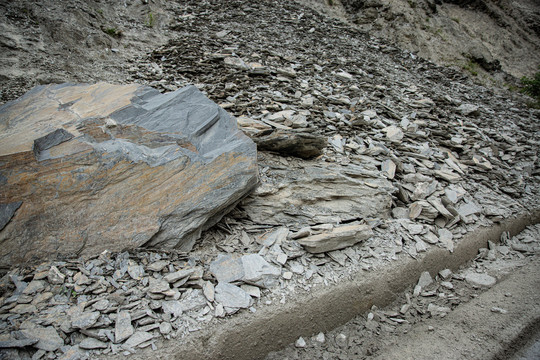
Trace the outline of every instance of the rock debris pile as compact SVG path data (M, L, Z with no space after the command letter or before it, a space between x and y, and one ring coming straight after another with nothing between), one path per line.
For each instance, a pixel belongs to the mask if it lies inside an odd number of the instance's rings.
M252 311L269 304L284 303L315 288L346 280L351 273L375 270L402 256L417 258L434 246L452 251L462 236L481 226L490 226L515 214L539 208L539 111L526 108L517 95L476 85L457 71L440 67L289 1L187 1L177 10L170 30L174 35L170 43L131 63L130 80L144 82L167 93L191 83L238 119L239 127L258 144L259 186L213 228L205 232L191 253L140 251L104 253L94 259L70 259L29 269L13 269L4 277L1 297L2 343L10 354L33 354L69 359L78 356L92 357L156 346L164 338L182 337L240 311ZM456 299L449 287L467 283L446 274L439 277L449 284L429 283L427 276L403 313L382 314L374 310L369 323L373 328L396 327L418 316L443 315ZM525 240L486 250L486 257L519 256L519 247L537 250ZM348 344L347 335L335 337L338 344ZM326 342L324 334L315 338L318 343ZM300 348L310 342L298 339Z
M444 318L460 305L468 302L513 272L518 268L537 258L540 253L540 225L529 227L512 239L504 232L499 245L489 242L489 247L480 249L477 257L471 264L453 272L449 269L441 270L438 274L422 273L416 285L410 288L390 306L381 309L375 306L366 314L355 318L346 324L327 333L320 333L308 338L301 337L282 351L272 353L267 356L266 360L289 358L315 358L319 359L376 357L377 353L391 342L396 341L396 336L407 333L430 318ZM508 310L494 305L489 311L496 314L507 314ZM437 332L436 326L424 324L429 332L433 332L435 336L444 336L444 333ZM504 295L511 298L513 293L508 293Z

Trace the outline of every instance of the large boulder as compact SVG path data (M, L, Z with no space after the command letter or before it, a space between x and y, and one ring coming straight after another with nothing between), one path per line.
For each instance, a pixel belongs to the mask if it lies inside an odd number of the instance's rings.
M190 250L201 231L213 225L239 201L255 187L257 180L256 145L238 129L235 119L192 86L165 94L141 85L115 85L100 83L74 85L70 84L38 86L17 100L4 104L0 109L0 266L61 256L93 255L107 249L113 251L146 246Z

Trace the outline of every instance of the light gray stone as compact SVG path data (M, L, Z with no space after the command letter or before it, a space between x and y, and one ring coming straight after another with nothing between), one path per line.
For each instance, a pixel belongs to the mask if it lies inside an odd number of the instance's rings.
M83 339L79 344L80 349L85 349L89 350L94 349L106 349L108 346L108 344L97 339L90 337Z
M75 316L72 320L72 327L76 329L86 329L91 327L96 323L99 318L101 314L100 312L96 311L94 312L84 312Z
M246 282L250 283L259 284L264 286L268 285L268 279L270 282L272 277L276 278L280 276L281 272L280 269L270 264L261 256L257 254L249 254L241 257L244 275L241 279Z
M346 248L371 237L373 233L369 225L356 225L346 225L334 228L332 231L310 236L305 238L299 239L298 243L302 245L308 252L315 253L319 253Z
M423 289L424 289L433 282L433 280L429 272L426 271L422 273L418 281L417 286L419 286Z
M484 273L478 273L470 271L465 275L465 280L470 284L474 286L483 287L490 287L496 284L496 278Z
M171 300L173 301L163 301L162 304L162 308L164 313L168 313L176 317L180 316L183 312L183 308L181 302L176 300Z
M115 325L115 342L120 343L129 338L134 332L134 328L131 323L131 314L127 311L122 311L117 314Z
M185 278L188 277L195 272L195 268L187 268L189 269L184 269L174 272L167 274L163 277L163 280L167 281L169 283L173 283Z
M215 300L221 304L225 307L234 308L248 308L250 304L251 299L250 295L243 290L239 287L228 283L219 283L215 288Z
M236 255L220 255L210 264L210 271L215 278L220 282L232 282L241 279L244 275L244 269L240 257Z
M152 334L148 332L141 331L137 331L124 343L124 347L129 348L134 348L153 338Z
M63 284L65 279L65 275L60 272L56 266L52 266L49 271L47 278L49 283L52 284Z

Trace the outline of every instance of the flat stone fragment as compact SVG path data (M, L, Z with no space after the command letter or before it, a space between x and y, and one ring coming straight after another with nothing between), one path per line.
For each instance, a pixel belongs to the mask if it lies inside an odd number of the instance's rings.
M168 322L162 322L159 326L159 330L161 334L165 335L169 334L172 330L172 325Z
M303 227L312 224L336 223L348 219L372 217L377 218L385 218L389 217L394 188L390 182L382 176L378 168L367 164L342 166L335 164L319 164L315 165L305 164L292 169L288 168L274 171L271 175L278 187L273 188L269 191L262 193L259 188L250 196L243 201L243 207L253 221L257 223L281 226L293 224Z
M241 279L244 275L244 270L242 262L238 256L228 255L219 255L217 259L213 261L210 265L210 271L219 282L232 282Z
M115 326L115 342L118 343L122 342L130 337L134 332L134 328L131 323L131 314L127 311L120 311L117 315Z
M86 329L91 327L96 323L99 318L101 314L100 312L96 311L94 312L83 312L83 313L76 316L75 317L72 321L72 327L78 329Z
M496 279L488 274L472 272L468 272L465 276L465 279L469 284L480 287L490 287L496 284Z
M47 351L55 351L64 345L64 341L58 334L54 327L50 326L51 327L38 327L25 329L21 330L21 333L28 338L32 339L36 339L39 341L33 347Z
M245 255L241 257L244 275L241 279L246 282L253 283L257 283L261 281L266 277L278 277L281 273L280 269L270 264L261 256L257 254L252 254L248 255Z
M38 293L45 289L46 285L47 284L43 281L39 280L32 280L28 285L23 291L22 293L28 295L32 295L36 293Z
M170 286L168 281L157 279L150 277L149 283L149 287L148 291L152 293L163 293L170 290Z
M82 349L89 349L87 350L94 349L104 349L108 347L108 344L97 339L89 337L84 339L79 343L79 347Z
M450 278L452 275L452 271L449 269L444 269L440 271L439 270L439 275L440 275L442 279L446 280Z
M470 215L480 213L481 209L473 203L466 203L462 205L457 209L457 210L460 216L465 217Z
M15 348L24 347L36 344L39 340L37 339L23 339L17 340L13 339L15 340L0 341L0 348Z
M162 304L162 308L164 313L169 313L173 315L175 317L182 315L183 311L183 307L180 301L174 300L170 300L172 301L163 301Z
M479 111L479 107L475 105L471 104L461 104L457 109L460 113L466 116L476 116L480 114Z
M257 182L256 145L238 129L235 119L206 97L193 85L165 94L146 86L136 84L120 85L98 83L73 85L69 84L38 86L17 100L8 102L0 107L0 156L3 160L2 201L0 213L0 266L24 263L77 253L81 256L97 255L105 250L116 251L144 246L190 250L203 231L216 223L253 189ZM74 207L81 200L80 195L85 193L84 206ZM132 272L136 279L140 279L140 271Z
M392 160L388 159L387 158L381 165L381 170L385 176L389 179L393 179L395 175L396 169L396 165Z
M203 293L206 298L209 302L213 302L215 298L215 288L213 284L209 281L205 281L203 287Z
M148 332L140 331L136 331L124 344L124 346L130 348L134 348L139 345L153 338L152 334Z
M215 300L221 304L225 307L234 308L248 308L250 304L251 299L250 295L243 290L239 287L228 283L219 283L215 288Z
M308 252L315 253L320 253L345 248L367 239L373 235L370 225L346 225L332 229L332 231L319 234L300 239L298 241Z
M171 273L168 274L163 277L163 280L167 281L169 283L173 283L181 279L185 278L189 276L195 272L195 271L194 267L190 269L182 269L182 270Z
M151 271L158 272L164 269L169 263L169 261L163 260L159 260L157 261L152 263L147 266L147 270Z
M433 280L429 272L426 271L422 273L417 284L417 286L419 286L423 289L429 285L433 282Z
M253 137L254 142L256 143L259 150L273 151L283 155L293 156L305 159L308 159L316 157L322 154L322 150L326 147L327 143L326 138L320 135L305 133L298 133L288 132L285 130L277 130L268 135L261 135L257 137Z

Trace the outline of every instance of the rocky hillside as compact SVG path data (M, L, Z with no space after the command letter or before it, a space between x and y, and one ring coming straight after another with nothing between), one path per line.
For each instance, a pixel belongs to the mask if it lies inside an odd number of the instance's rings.
M493 0L341 0L347 18L361 29L373 36L386 39L425 58L442 65L462 67L474 76L478 74L491 81L511 81L503 76L503 72L516 77L534 74L540 63L540 8L537 1L531 0L507 1ZM340 6L339 2L332 2L336 6Z
M105 252L92 258L75 258L28 268L14 268L0 280L0 334L9 358L43 356L50 358L94 358L133 353L148 359L152 347L170 355L176 346L205 327L211 331L207 339L215 339L214 326L235 313L257 312L262 306L282 304L301 293L344 281L355 271L373 271L400 258L419 258L431 249L441 248L450 253L468 233L482 226L490 227L512 217L538 208L540 189L539 135L540 111L526 107L526 98L503 88L480 86L458 67L443 67L425 59L409 47L401 47L376 36L376 23L384 30L386 23L374 20L372 31L349 25L346 18L331 18L320 12L328 5L315 3L316 9L288 0L243 1L193 0L179 2L125 1L72 1L64 6L45 0L41 2L15 1L0 5L7 15L3 22L1 78L2 101L12 100L37 83L106 80L113 82L148 84L165 93L191 83L235 117L240 128L258 144L259 187L213 228L205 232L190 254L150 249L118 253ZM254 358L265 354L242 352L242 344L234 342L223 347L231 359L240 353ZM367 17L367 2L343 2L350 16L355 10ZM462 8L454 4L435 4L436 12ZM536 248L526 242L515 247L533 253ZM195 340L201 358L212 358L201 345ZM396 18L385 20L406 27L407 21ZM453 22L461 26L474 26L462 19ZM68 19L63 31L58 19ZM495 56L504 71L504 58ZM346 14L334 8L333 15Z

